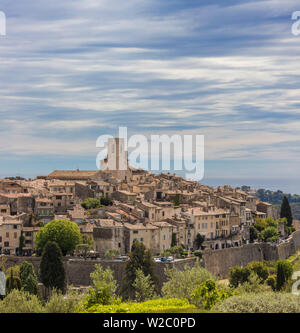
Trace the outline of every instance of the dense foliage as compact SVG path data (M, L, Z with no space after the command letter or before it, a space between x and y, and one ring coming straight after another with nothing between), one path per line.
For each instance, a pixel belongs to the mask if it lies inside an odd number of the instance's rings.
M45 226L38 231L36 238L36 247L41 254L45 246L48 241L52 241L56 242L59 246L64 256L69 253L73 253L77 244L81 243L81 239L82 241L80 230L76 223L72 222L68 220L53 220Z
M34 271L34 268L32 264L26 261L25 260L20 267L20 276L22 283L24 291L37 295L39 290L38 289L38 279Z
M213 309L216 312L239 313L300 313L300 297L296 296L291 293L282 293L266 292L256 294L250 293L231 297L216 305Z
M186 299L178 299L174 298L168 299L164 299L158 298L160 299L150 300L142 303L132 302L115 304L103 306L104 305L96 305L91 307L83 312L99 313L145 313L166 312L164 313L172 312L172 310L180 311L181 310L191 310L195 309L195 305L191 305Z
M167 282L164 283L162 289L162 293L164 297L169 298L175 297L176 298L186 298L190 299L195 289L202 283L209 279L215 279L213 275L203 268L198 264L193 267L186 265L183 270L179 270L175 268L169 269L165 269L165 273L167 277Z
M217 303L224 300L232 295L232 292L222 287L217 285L217 284L214 280L210 279L209 279L199 285L194 291L191 298L191 302L197 306L198 307L202 307L207 310L209 310Z
M42 283L49 289L53 289L54 288L58 290L64 291L66 283L66 276L62 259L62 254L60 249L56 242L48 241L44 248L40 265L40 275Z

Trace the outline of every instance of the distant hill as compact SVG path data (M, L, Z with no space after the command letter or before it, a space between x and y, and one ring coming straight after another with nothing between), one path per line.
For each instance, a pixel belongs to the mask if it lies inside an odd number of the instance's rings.
M293 195L286 193L283 192L279 190L275 191L273 191L262 189L260 189L256 191L256 195L261 201L268 202L276 206L280 212L280 208L284 195L288 198L292 210L293 216L293 218L296 219L300 220L300 195ZM249 186L242 186L241 189L247 192L251 190Z

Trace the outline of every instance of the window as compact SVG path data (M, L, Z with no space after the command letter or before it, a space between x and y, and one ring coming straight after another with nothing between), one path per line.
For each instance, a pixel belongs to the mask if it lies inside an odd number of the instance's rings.
M2 243L2 236L0 236L0 243Z
M9 247L9 242L4 242L4 247Z
M143 242L144 240L144 238L141 238L140 241Z
M134 230L133 233L134 234L138 234L138 230Z
M6 238L9 238L9 232L6 232Z
M17 232L14 232L14 239L17 239Z

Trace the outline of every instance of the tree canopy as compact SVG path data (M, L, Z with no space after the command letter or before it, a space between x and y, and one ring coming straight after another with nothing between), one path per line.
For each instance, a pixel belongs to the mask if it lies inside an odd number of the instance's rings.
M42 252L45 246L48 241L53 241L57 243L61 250L64 256L69 253L73 253L77 244L81 243L82 238L81 236L79 227L74 223L68 220L53 220L44 227L37 233L36 240L36 244L38 252Z

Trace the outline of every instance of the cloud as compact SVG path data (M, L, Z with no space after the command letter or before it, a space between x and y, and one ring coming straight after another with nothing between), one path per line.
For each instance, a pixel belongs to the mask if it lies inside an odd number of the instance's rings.
M11 157L18 156L29 157L50 155L53 161L57 160L56 168L60 168L61 155L75 159L86 155L94 168L95 141L100 134L115 134L119 126L128 126L131 134L204 134L206 139L206 159L232 161L232 166L238 160L299 160L299 124L300 48L299 39L291 34L291 13L298 8L298 1L239 1L235 0L194 2L190 0L166 2L155 0L115 0L113 6L109 0L89 0L82 2L52 0L52 2L27 0L16 3L4 0L0 8L7 16L7 36L0 39L0 116L0 153ZM6 164L2 172L10 171ZM42 171L36 163L36 171Z

